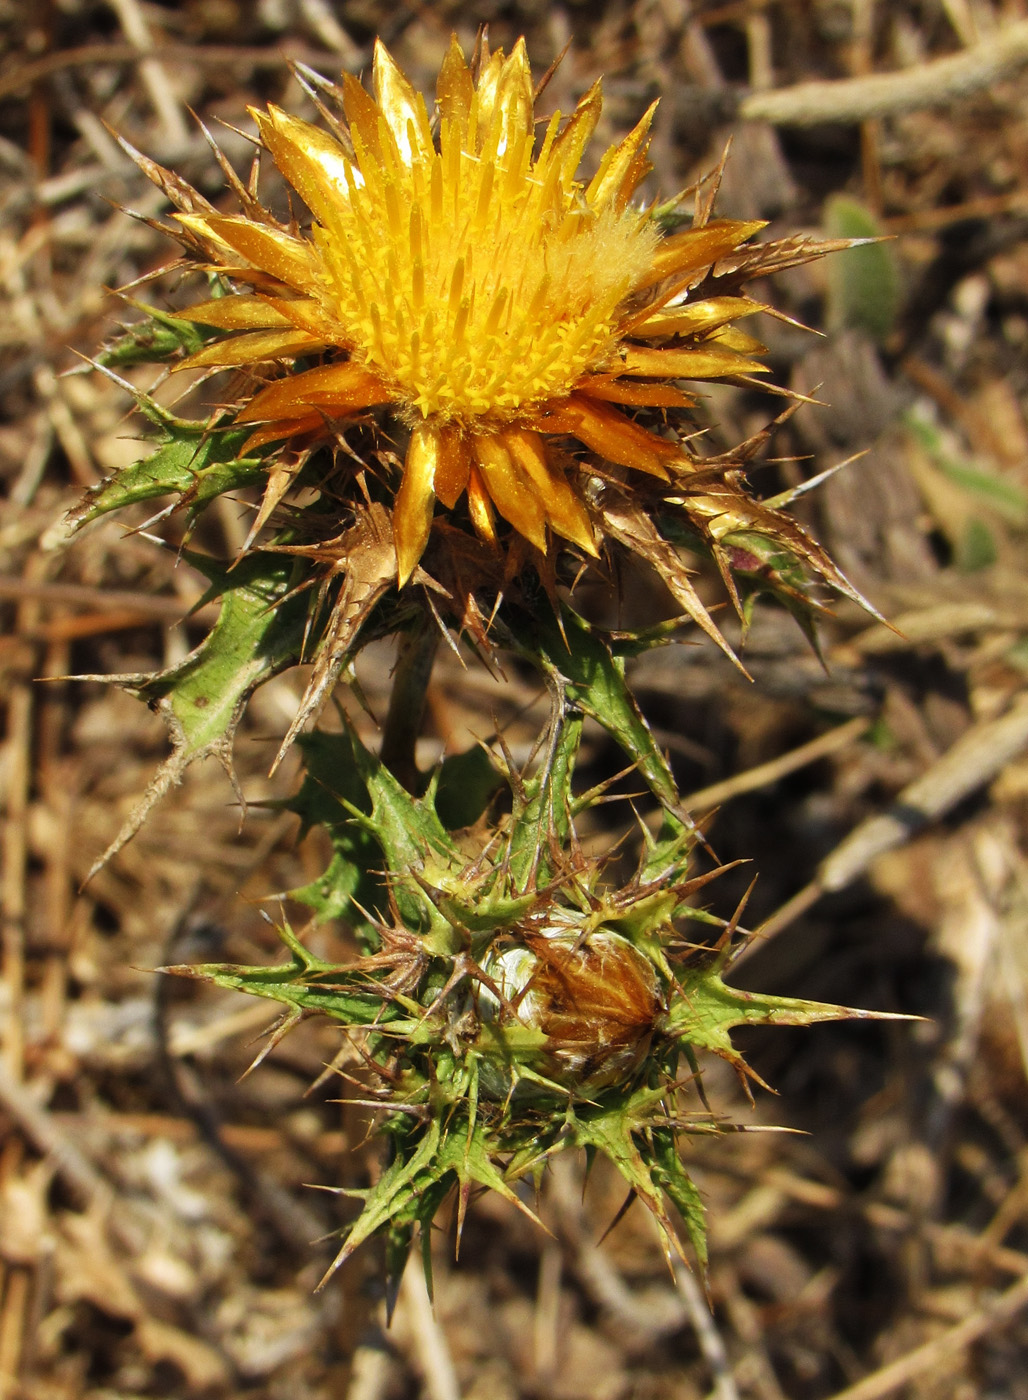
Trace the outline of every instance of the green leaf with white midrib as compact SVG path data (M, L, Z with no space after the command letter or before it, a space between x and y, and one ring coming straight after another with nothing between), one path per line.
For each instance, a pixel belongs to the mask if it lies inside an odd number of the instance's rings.
M669 765L652 734L625 679L624 664L602 637L571 609L563 605L559 621L547 612L529 616L511 611L505 620L517 652L536 666L550 666L559 678L568 702L604 727L634 762L653 793L665 806L676 807L679 795Z
M202 424L183 423L176 420L176 427L150 455L110 476L89 491L81 503L68 514L69 525L74 531L106 514L140 503L170 495L181 496L180 504L195 510L205 505L218 496L262 480L267 466L259 455L239 456L251 429L210 429Z
M220 599L220 616L204 642L177 666L147 678L133 688L150 703L158 702L174 728L180 755L189 758L212 749L232 733L246 698L263 682L298 658L304 637L305 599L286 599L293 571L291 564L265 554L248 556L231 572L193 555L188 558L211 577L211 586L198 605Z

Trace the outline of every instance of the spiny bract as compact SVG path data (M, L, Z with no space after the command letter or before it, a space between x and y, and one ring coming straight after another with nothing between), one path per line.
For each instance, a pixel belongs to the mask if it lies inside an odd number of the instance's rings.
M583 856L570 819L570 785L582 720L570 714L558 719L550 737L550 760L532 780L506 771L514 802L510 821L472 858L437 815L438 775L422 798L410 796L353 733L310 735L300 741L310 774L293 808L307 821L315 809L349 851L366 868L359 891L345 902L367 953L340 964L313 957L287 926L278 930L292 957L278 968L211 965L173 970L279 1001L288 1009L268 1048L306 1013L326 1014L346 1027L364 1073L357 1102L380 1110L380 1130L391 1139L391 1161L372 1187L353 1192L363 1203L331 1268L336 1268L373 1234L385 1236L390 1273L400 1274L417 1225L429 1268L431 1223L447 1198L457 1195L457 1248L472 1192L489 1188L535 1219L515 1185L538 1177L551 1156L581 1147L607 1157L655 1218L667 1254L682 1250L669 1206L677 1211L701 1268L706 1260L703 1203L678 1152L680 1135L731 1131L705 1104L697 1056L705 1051L727 1058L743 1076L757 1079L731 1044L730 1030L745 1023L802 1024L872 1014L831 1005L739 991L721 980L732 959L735 925L706 917L690 900L713 876L686 877L694 834L668 814L659 840L647 840L637 876L620 889L605 882L604 863ZM722 925L716 947L694 945L674 927L683 916ZM292 895L323 909L326 890L320 881Z

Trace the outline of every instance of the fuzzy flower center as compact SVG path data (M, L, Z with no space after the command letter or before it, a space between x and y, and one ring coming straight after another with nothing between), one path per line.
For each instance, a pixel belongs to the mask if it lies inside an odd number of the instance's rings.
M313 236L322 273L317 295L325 314L344 328L352 355L394 385L410 418L479 425L484 418L499 427L523 417L544 402L565 397L582 374L609 363L616 344L619 305L650 264L657 236L638 210L592 209L567 168L552 127L535 159L531 126L510 131L499 122L478 154L455 122L443 121L439 150L386 142L374 156L355 139L357 165L344 164L346 191L328 225L315 226Z

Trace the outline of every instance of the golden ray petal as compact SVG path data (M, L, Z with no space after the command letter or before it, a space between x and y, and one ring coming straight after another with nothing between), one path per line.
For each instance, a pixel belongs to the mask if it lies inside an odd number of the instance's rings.
M215 215L177 212L172 216L185 232L180 241L195 257L200 250L207 254L219 271L235 264L238 256L235 249L209 227L209 220Z
M713 220L702 227L685 230L667 237L658 245L649 270L636 285L637 292L649 287L693 267L698 271L715 264L719 258L732 251L754 234L767 226L766 221Z
M230 338L214 342L186 357L178 365L179 370L203 367L232 367L280 359L289 359L313 350L324 349L326 341L302 331L273 329L243 333Z
M343 72L342 78L344 110L356 150L359 142L377 162L381 163L384 157L382 142L382 132L385 125L377 105L353 74Z
M481 539L494 546L497 540L492 503L478 467L473 463L470 468L467 489L469 511L474 529Z
M450 44L441 66L437 82L437 103L441 121L453 123L462 134L466 132L475 96L474 83L455 34L451 36Z
M537 420L536 426L548 433L565 433L576 438L610 462L635 468L666 481L671 479L663 463L672 461L685 463L684 453L678 445L658 437L626 418L615 409L580 394L573 394L564 404L551 408L544 418Z
M279 169L321 223L328 228L337 224L339 206L349 203L351 186L346 173L352 170L352 164L343 148L335 138L320 128L288 114L273 104L269 104L266 113L254 108L248 109L256 122L262 139Z
M245 458L257 448L272 442L301 436L307 433L324 429L324 419L323 414L309 414L305 417L281 420L258 427L246 440L239 450L239 458Z
M503 54L501 49L490 55L483 45L482 57L475 89L475 109L477 110L480 147L482 133L488 130L491 124L496 102L496 96L503 64Z
M308 290L316 278L311 247L306 241L241 217L213 215L202 219L191 216L177 215L178 220L184 224L189 219L189 227L197 226L200 232L208 230L254 267L270 273L280 281L301 292Z
M435 154L424 97L416 91L392 58L380 39L376 39L373 60L373 80L375 96L379 108L391 132L401 159L405 165L412 165L415 160L429 159Z
M597 210L610 205L621 212L639 182L649 167L643 155L643 165L639 164L639 158L644 152L650 127L658 104L654 102L634 128L619 145L607 151L596 174L585 191L585 199L590 207Z
M397 564L397 583L401 588L414 572L427 544L431 528L435 498L434 485L440 452L439 434L429 426L421 425L412 432L400 487L395 502L393 525Z
M592 399L623 404L627 406L659 407L680 409L689 407L697 403L695 397L672 385L660 383L640 383L628 382L611 376L600 375L583 377L576 386L577 391Z
M538 433L525 430L507 430L503 435L504 442L513 459L523 470L536 490L548 524L559 534L574 543L594 557L599 557L588 514L583 504L575 494L561 470L550 461L543 438Z
M237 421L241 423L277 420L292 417L309 417L302 411L315 406L324 408L327 412L341 414L377 404L388 403L394 398L394 392L377 376L363 366L351 361L340 364L322 366L277 380L259 393L239 413Z
M706 345L716 344L737 353L745 355L763 354L767 352L768 346L756 338L733 326L724 326L707 339Z
M499 513L521 534L543 553L546 549L545 514L530 477L512 455L504 438L497 434L475 436L471 442L471 450L485 486Z
M277 302L261 296L237 294L200 303L175 313L178 318L226 330L257 330L287 327L293 324L278 308Z
M457 428L444 427L438 430L438 455L435 478L435 492L442 505L450 510L454 507L467 486L472 463L471 452Z
M524 39L519 37L507 59L500 64L490 120L481 129L480 139L482 150L495 150L500 158L509 151L519 133L530 133L533 129L534 93L529 63Z
M341 329L319 304L305 298L286 299L282 298L266 298L269 304L290 324L320 338L327 344L349 348Z
M598 124L602 109L602 87L599 78L580 101L564 129L553 142L551 150L553 160L561 166L565 180L572 180L586 148Z
M635 317L625 330L647 337L695 334L715 330L728 323L767 309L765 305L746 297L725 296L706 298L696 302L672 306L663 306L647 313L641 318Z
M626 351L620 370L627 375L649 376L668 379L685 378L695 380L712 379L738 374L768 373L768 366L760 361L749 359L729 349L703 348L698 349L676 348L663 349L648 347L631 346Z

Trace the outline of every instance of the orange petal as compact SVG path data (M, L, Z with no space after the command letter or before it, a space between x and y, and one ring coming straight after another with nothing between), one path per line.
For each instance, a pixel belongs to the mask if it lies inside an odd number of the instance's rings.
M642 337L682 335L712 331L733 321L766 309L763 304L746 297L725 296L706 298L698 302L668 307L660 307L640 318L633 318L630 329Z
M288 326L293 323L278 309L278 302L254 295L234 294L204 302L175 313L181 319L228 330L254 330Z
M587 145L597 126L602 111L602 98L601 83L598 79L580 101L564 129L554 142L550 153L553 160L560 163L565 179L570 179L578 168Z
M344 413L393 400L393 393L378 377L361 365L349 361L339 364L322 366L277 380L255 396L236 418L241 423L309 416L302 411L316 405L329 412Z
M489 544L496 545L496 532L492 504L478 468L473 463L470 470L467 488L469 512L476 533Z
M606 376L591 376L579 380L576 386L578 391L592 399L634 406L685 408L695 404L696 399L674 386L667 384L645 383L632 383Z
M742 373L767 373L769 368L760 361L745 358L728 349L694 349L677 348L663 349L633 346L626 350L621 371L625 374L665 378L710 379Z
M289 299L275 298L265 298L269 305L273 305L276 312L290 324L315 336L329 344L342 346L346 345L342 328L339 323L328 316L317 303L305 298Z
M691 268L699 270L709 266L767 225L767 221L748 221L716 220L698 228L693 228L668 236L657 246L650 269L634 287L637 292Z
M598 554L588 513L565 478L564 473L549 460L543 438L536 432L521 430L508 430L502 437L512 457L530 479L542 503L547 522L560 535L576 544L595 558Z
M664 461L684 461L682 450L678 445L656 436L628 419L618 411L585 396L576 394L536 424L546 432L565 433L575 437L610 462L635 468L665 480L670 480Z
M439 454L439 434L427 425L420 425L412 431L400 487L396 497L393 516L393 525L398 574L397 583L401 588L414 572L427 544L431 528L435 498L434 483Z
M256 448L269 443L324 428L324 418L320 415L308 415L307 417L281 421L259 427L248 437L239 450L239 457L246 457Z
M512 148L518 134L533 131L534 91L524 38L518 38L510 55L503 61L499 69L490 121L482 126L480 140L483 146L490 137L495 141L495 149L501 155Z
M471 464L471 456L469 448L456 429L444 428L439 430L439 448L435 479L435 493L446 509L452 509L467 486Z
M382 134L382 118L378 107L355 76L344 72L342 76L343 88L343 108L353 137L357 137L378 165L383 161Z
M325 341L301 331L277 329L245 333L213 343L186 357L176 365L174 369L189 369L203 367L230 367L292 357L325 347Z
M472 437L471 449L490 497L501 515L521 534L543 553L546 549L546 534L544 510L530 477L515 460L501 435L493 434Z
M353 167L341 145L329 133L270 104L266 112L249 109L257 124L262 139L279 169L321 223L330 227L337 220L340 205L349 207L351 195L346 170Z
M373 62L373 82L377 104L396 143L398 152L404 164L411 165L417 157L424 158L432 154L434 149L424 98L414 88L396 64L380 39L376 39Z
M657 106L655 101L633 129L618 146L608 150L603 157L599 169L584 193L586 200L592 209L600 209L609 205L620 211L649 167L645 159L645 148L651 123Z
M709 345L714 344L743 355L762 354L767 352L768 347L758 339L733 326L725 326L709 337L705 344Z
M462 134L466 131L474 97L474 85L461 48L454 33L439 72L437 84L437 102L441 120L453 123Z
M313 271L309 246L306 242L241 217L210 216L201 221L222 241L255 267L271 274L281 281L301 292L309 290L313 281ZM192 216L177 216L182 223Z

